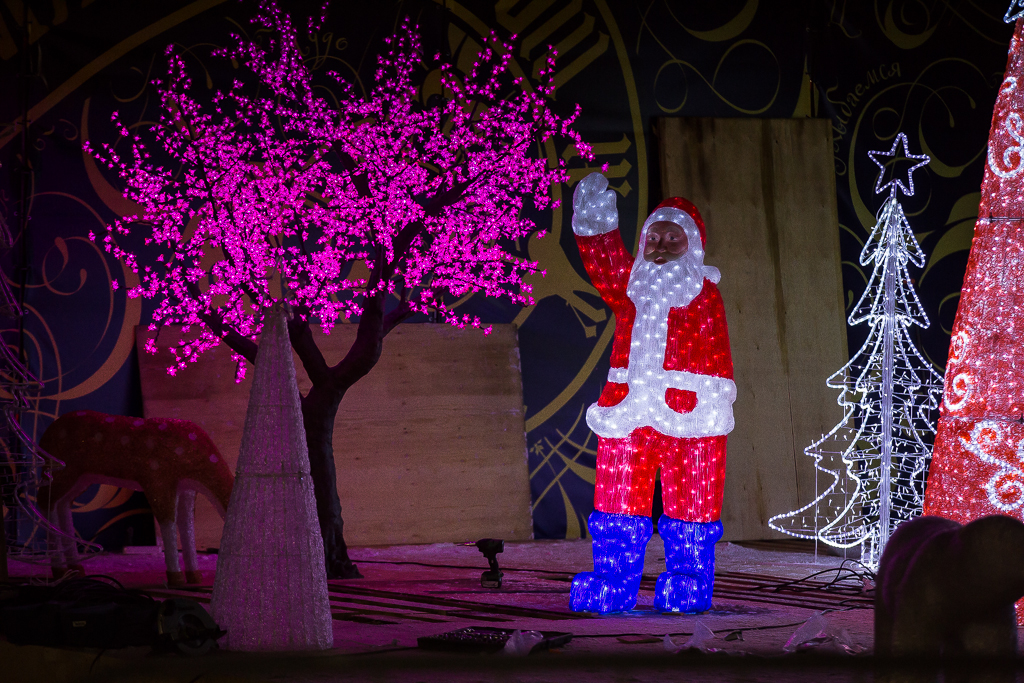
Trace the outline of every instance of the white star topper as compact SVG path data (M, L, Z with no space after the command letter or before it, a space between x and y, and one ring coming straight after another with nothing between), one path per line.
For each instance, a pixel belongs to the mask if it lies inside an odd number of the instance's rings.
M1010 5L1008 8L1004 17L1004 22L1011 23L1022 16L1024 16L1024 0L1012 0Z
M889 186L891 195L895 195L898 188L905 196L913 196L914 190L912 175L914 171L930 162L930 157L924 154L916 155L909 153L906 135L902 132L897 135L892 147L888 152L880 151L869 151L868 155L871 159L880 169L875 186L875 193L879 194ZM903 153L901 158L919 160L916 164L907 170L907 185L903 183L902 179L894 173L891 180L883 184L882 181L885 175L885 163L877 157L886 157L895 158L897 148L902 143Z

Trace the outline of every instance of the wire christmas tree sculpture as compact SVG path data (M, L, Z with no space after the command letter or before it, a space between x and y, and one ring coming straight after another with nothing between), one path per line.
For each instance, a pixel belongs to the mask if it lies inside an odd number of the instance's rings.
M7 576L6 557L23 559L48 557L47 534L56 532L35 504L36 493L43 480L46 468L63 465L40 449L22 428L20 422L21 413L30 408L29 396L43 386L26 368L14 351L4 342L0 340L0 504L7 510L3 517L3 528L0 532L0 578ZM6 275L0 269L0 318L16 322L22 317L22 310L7 283ZM14 242L5 221L0 217L0 249L9 250Z
M827 380L827 386L841 390L837 401L844 409L844 418L830 432L804 450L815 459L816 474L823 473L828 484L811 503L795 511L772 517L769 522L772 528L797 537L815 539L839 549L862 545L862 563L875 568L887 541L898 524L921 514L931 448L924 438L935 431L933 417L942 393L942 379L916 349L909 335L911 324L926 328L930 324L908 272L908 263L922 268L925 258L899 202L899 192L911 197L914 192L912 172L930 162L929 156L907 154L907 138L900 132L889 152L873 151L868 155L880 169L875 188L876 195L888 189L888 196L877 215L877 221L861 253L860 265L873 264L873 271L865 291L847 320L852 325L867 323L871 328L866 342L848 363ZM906 185L899 174L883 184L887 166L897 160L896 151L902 144L904 159L917 161L906 173Z

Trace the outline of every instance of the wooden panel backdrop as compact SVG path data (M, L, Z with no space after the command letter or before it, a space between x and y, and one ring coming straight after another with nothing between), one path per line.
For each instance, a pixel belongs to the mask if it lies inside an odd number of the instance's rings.
M761 119L662 118L658 122L663 195L688 197L699 209L707 225L707 263L722 270L721 290L727 312L738 395L734 408L736 426L729 439L723 520L726 539L755 539L781 536L767 526L768 517L791 510L815 498L815 479L812 461L802 450L841 419L843 413L836 403L838 392L825 386L825 380L848 360L830 121L823 119Z
M371 373L352 388L342 402L335 425L335 457L347 542L358 545L460 541L491 537L522 540L532 537L532 527L520 366L516 327L496 324L490 335L440 324L409 324L398 327L387 338L381 360ZM170 354L139 354L145 417L187 418L203 426L233 469L237 460L252 375L251 366L244 382L236 385L229 349L222 345L176 376L166 375ZM201 495L196 514L197 543L201 548L218 546L223 522ZM338 325L329 336L314 332L328 362L341 358L354 339L355 325ZM180 328L168 327L161 330L159 342L163 348L180 337ZM295 359L300 392L304 394L310 385L299 361ZM151 333L141 326L136 330L139 350Z

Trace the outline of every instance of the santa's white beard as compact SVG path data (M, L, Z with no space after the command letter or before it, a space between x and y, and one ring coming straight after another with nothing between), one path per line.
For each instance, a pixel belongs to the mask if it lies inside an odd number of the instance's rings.
M645 308L644 304L657 303L659 308L675 308L687 306L702 290L706 269L700 257L691 251L677 260L658 264L643 259L642 246L628 280L627 295L639 309Z

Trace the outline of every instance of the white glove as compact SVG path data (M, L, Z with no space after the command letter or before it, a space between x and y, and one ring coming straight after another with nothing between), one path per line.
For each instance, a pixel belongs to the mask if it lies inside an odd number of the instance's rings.
M583 236L592 236L606 233L616 229L618 225L615 190L608 189L608 181L600 172L593 172L577 184L573 197L573 206L572 227L575 234Z

